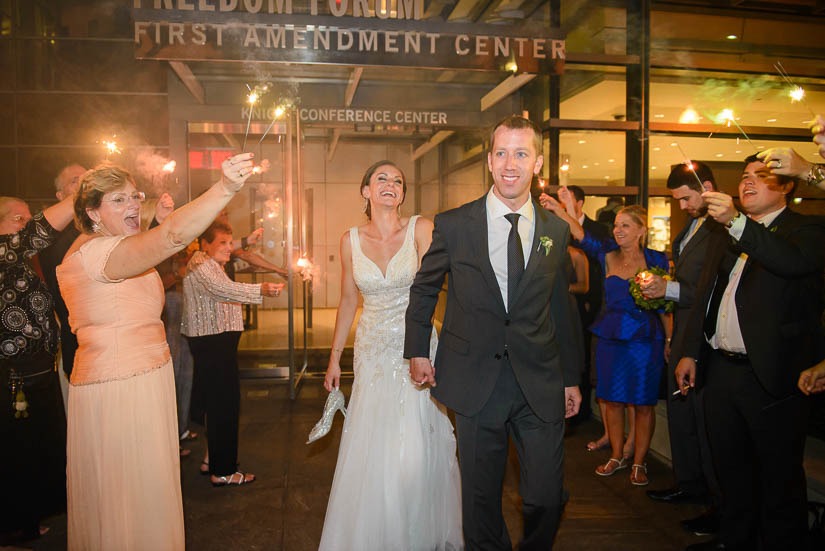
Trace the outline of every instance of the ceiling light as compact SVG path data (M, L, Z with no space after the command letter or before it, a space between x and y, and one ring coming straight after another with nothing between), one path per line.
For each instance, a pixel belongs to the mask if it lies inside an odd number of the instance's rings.
M604 178L605 180L609 180L610 178L609 176L605 176Z
M655 147L654 146L653 151L660 151L660 147Z
M587 142L584 140L578 140L578 144L584 144Z
M608 161L609 163L613 163L616 161L613 159L609 159Z
M803 199L801 197L797 197L793 199L794 204L799 204L801 203Z
M664 116L664 114L655 114L654 117L657 118L663 118Z
M726 39L731 40L735 40L739 37L738 36L734 34L730 34L726 36Z
M676 142L672 142L670 145L673 147L678 146L678 143Z
M719 158L723 157L723 154L722 153L718 153L717 152L716 157Z
M595 166L600 166L600 163L599 162L595 162L594 165Z
M741 152L741 150L736 150L735 153L740 154Z
M653 166L652 165L651 170L655 170L658 168L655 166Z
M769 119L767 119L767 122L776 122L777 119L773 118Z
M587 169L588 167L588 165L582 165L583 170L584 169Z

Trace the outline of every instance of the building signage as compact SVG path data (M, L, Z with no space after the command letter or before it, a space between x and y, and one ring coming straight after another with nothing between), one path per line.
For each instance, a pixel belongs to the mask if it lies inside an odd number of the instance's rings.
M369 108L317 107L299 107L297 110L301 120L307 123L326 123L334 125L343 124L413 125L438 126L448 125L448 111L401 110L395 109ZM251 119L258 120L274 120L277 116L274 106L269 108L263 108L244 106L241 110L241 120L247 120L250 116L250 109L252 110Z
M565 55L565 41L559 29L551 29L529 21L517 26L454 23L422 19L423 0L302 0L301 14L291 0L134 0L133 14L136 57L142 59L312 63L393 66L528 72L561 72ZM319 5L326 5L331 15L319 14Z

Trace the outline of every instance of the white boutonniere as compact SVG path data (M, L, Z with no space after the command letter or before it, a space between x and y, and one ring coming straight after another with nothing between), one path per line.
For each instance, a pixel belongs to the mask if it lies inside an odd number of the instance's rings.
M544 248L545 256L549 255L550 250L553 245L553 240L547 236L540 236L540 242L539 246L536 252L539 252L540 248Z

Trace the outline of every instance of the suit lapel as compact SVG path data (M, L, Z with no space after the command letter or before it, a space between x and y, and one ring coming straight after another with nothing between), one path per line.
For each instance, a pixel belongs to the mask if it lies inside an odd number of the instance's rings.
M533 201L535 222L533 241L529 250L530 256L525 271L520 280L514 296L510 302L514 305L521 295L536 271L541 259L544 255L544 250L539 249L540 241L541 236L549 236L548 220L550 215L535 201Z
M773 221L768 227L767 225L768 230L774 232L782 230L782 226L791 215L790 215L793 211L786 207ZM749 255L742 272L742 278L751 270L753 263L752 259Z
M689 241L686 243L684 248L677 258L676 263L678 265L683 257L688 255L693 250L707 237L709 233L706 227L707 221L705 221L696 231ZM683 238L687 235L681 237Z
M507 312L501 295L501 291L490 261L488 241L487 211L486 208L486 194L478 199L472 209L471 213L474 223L469 226L473 229L470 240L473 244L474 253L475 257L479 259L478 264L484 278L502 312Z
M683 228L683 229L677 236L673 243L672 252L674 257L677 262L681 256L679 249L681 242L685 238L690 227L691 223L690 223Z

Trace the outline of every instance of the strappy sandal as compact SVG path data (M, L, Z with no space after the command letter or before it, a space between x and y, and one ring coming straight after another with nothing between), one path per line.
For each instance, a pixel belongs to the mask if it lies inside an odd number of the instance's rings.
M595 471L596 474L600 476L609 476L613 475L616 471L621 470L627 468L627 463L625 457L620 460L614 458L610 458L605 464L599 466Z
M207 461L202 461L199 470L200 475L205 476L209 475L210 473L209 462Z
M256 479L255 477L249 478L247 474L238 471L228 476L215 477L219 479L218 483L214 481L212 483L213 487L224 487L232 485L240 486L241 485L253 483ZM238 475L239 477L236 482L235 476Z
M630 480L633 485L640 486L645 486L649 484L649 481L647 477L647 468L646 463L642 464L633 464L631 473ZM643 472L640 477L639 473L640 468Z

